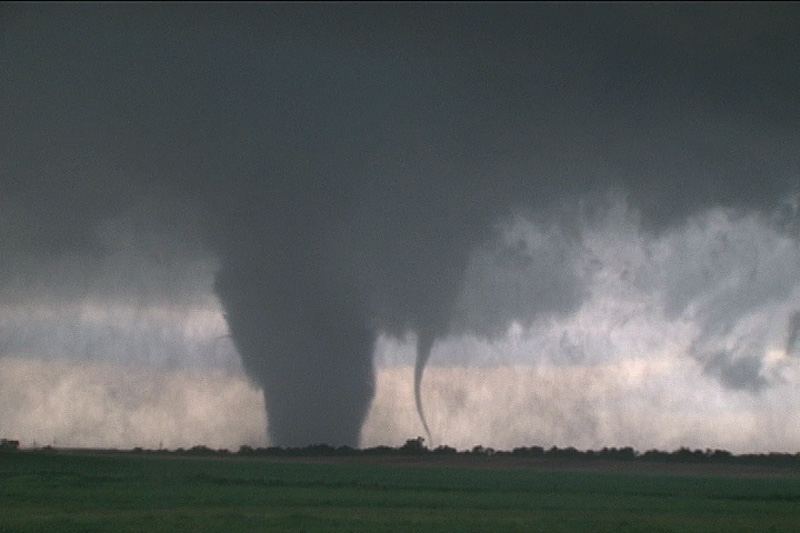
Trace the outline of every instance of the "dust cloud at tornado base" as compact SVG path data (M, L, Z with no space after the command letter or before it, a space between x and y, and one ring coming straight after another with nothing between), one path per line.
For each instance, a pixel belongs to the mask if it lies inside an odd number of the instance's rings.
M219 6L4 6L2 140L0 235L3 358L120 366L246 375L264 393L270 441L278 445L359 444L379 406L384 365L372 357L377 342L393 337L433 348L429 358L421 349L413 378L424 401L429 395L425 364L469 367L598 368L595 382L609 385L615 373L599 371L666 353L733 398L745 417L794 378L797 294L798 97L796 7L523 5L483 6L285 6L269 4L223 9ZM435 441L448 425L433 410L428 417ZM569 400L534 396L540 411ZM614 421L579 424L590 435ZM461 339L477 339L466 352L449 349ZM507 342L512 333L526 339L513 350ZM493 361L483 344L505 351Z

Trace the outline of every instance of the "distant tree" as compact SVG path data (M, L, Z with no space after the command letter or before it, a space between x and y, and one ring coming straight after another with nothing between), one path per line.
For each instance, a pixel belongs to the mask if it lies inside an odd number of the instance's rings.
M216 452L204 445L195 445L186 452L187 454L192 455L212 455Z
M631 447L619 448L610 448L605 447L594 455L599 458L611 460L632 460L636 458L637 454L635 450Z
M389 455L393 454L397 452L397 450L391 447L384 445L373 447L362 450L361 453L369 455Z
M695 451L685 447L682 447L671 454L671 460L678 462L695 463L706 462L708 458L706 454L703 450L696 449Z
M549 457L566 458L572 458L572 459L580 457L581 453L575 448L570 446L566 448L560 449L556 446L552 446L546 453Z
M440 445L433 450L433 453L440 455L451 455L456 454L458 453L456 449L445 445Z
M424 453L428 451L424 444L425 439L419 435L416 439L408 439L404 445L400 449L401 452L408 454L420 454Z
M719 462L730 462L733 458L733 454L726 450L721 450L717 449L712 452L709 457L712 461Z
M472 448L471 453L474 455L490 456L495 454L495 450L490 447L485 447L481 445L477 445Z
M338 447L335 451L336 455L343 456L349 456L356 455L360 452L358 450L346 445L343 445Z
M545 451L543 447L539 446L534 446L530 447L522 447L514 448L511 455L519 456L534 457L538 457L544 455Z
M646 461L650 461L665 462L670 460L670 454L664 451L653 449L648 450L641 455L641 458Z
M15 451L19 449L19 444L20 444L18 440L4 439L0 439L0 451Z

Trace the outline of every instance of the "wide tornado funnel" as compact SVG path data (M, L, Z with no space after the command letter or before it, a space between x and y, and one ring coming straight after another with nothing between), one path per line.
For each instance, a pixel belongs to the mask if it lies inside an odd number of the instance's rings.
M225 310L230 332L250 376L263 388L268 418L268 433L272 446L299 447L314 444L327 444L333 446L358 446L361 428L374 395L374 376L372 354L375 335L345 291L336 290L335 284L317 282L300 268L281 276L257 261L224 264L217 277L216 290Z

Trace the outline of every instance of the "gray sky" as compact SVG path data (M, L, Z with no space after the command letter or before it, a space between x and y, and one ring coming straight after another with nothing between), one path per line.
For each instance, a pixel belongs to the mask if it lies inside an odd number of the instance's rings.
M728 390L757 395L777 386L794 355L786 347L800 279L797 254L800 123L800 10L797 4L386 3L382 4L4 4L0 11L0 302L0 356L180 368L241 368L265 393L269 438L280 444L356 444L376 390L374 350L376 340L417 335L438 339L432 361L469 365L609 362L663 349L663 332L680 330L685 342L673 348L705 377ZM524 329L527 346L516 354L504 344L512 328ZM458 338L476 338L472 349L453 349ZM493 342L504 355L486 356L485 342ZM787 361L767 355L780 344ZM595 315L616 317L601 328Z

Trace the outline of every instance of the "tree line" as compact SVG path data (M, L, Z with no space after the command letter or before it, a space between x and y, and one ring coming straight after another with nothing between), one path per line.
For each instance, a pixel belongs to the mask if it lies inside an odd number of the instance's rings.
M200 445L187 449L179 448L172 451L154 451L135 448L133 453L162 453L192 455L229 455L253 457L327 457L406 456L512 457L569 460L592 460L711 464L716 463L800 466L800 452L794 453L773 452L761 454L750 453L738 455L726 450L716 449L693 449L681 447L673 451L665 451L653 449L641 452L631 447L605 447L599 450L579 450L573 447L560 448L556 446L546 448L541 446L517 447L511 450L498 450L480 445L462 451L446 445L430 448L426 446L422 436L407 441L399 447L381 446L360 449L347 446L336 447L325 444L319 444L302 447L253 447L243 444L235 453L225 449L216 450Z
M399 447L379 446L361 449L345 446L336 447L325 444L318 444L301 447L254 447L242 444L236 452L225 449L214 449L201 444L188 448L166 449L160 448L155 450L138 447L128 450L96 450L107 452L190 456L287 457L357 457L380 456L412 456L509 457L585 461L595 460L709 464L744 464L800 467L800 452L794 453L773 452L761 454L735 454L727 450L713 449L693 449L681 447L673 451L651 450L640 452L631 447L605 447L599 450L579 450L573 447L560 448L556 446L545 448L541 446L517 447L510 450L498 450L480 445L464 450L458 450L445 444L432 448L426 447L424 437L418 437L407 441ZM0 452L19 451L19 442L2 439ZM32 451L49 452L58 450L49 445Z

